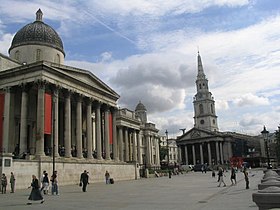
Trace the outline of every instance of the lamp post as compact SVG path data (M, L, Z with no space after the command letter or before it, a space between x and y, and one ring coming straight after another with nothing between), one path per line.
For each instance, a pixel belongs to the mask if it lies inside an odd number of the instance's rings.
M268 141L268 137L269 131L267 131L265 125L264 128L262 132L261 133L264 139L265 146L267 158L267 169L271 169L272 168L271 166L269 154Z
M168 170L169 178L171 178L171 172L169 166L169 150L168 137L168 133L167 129L165 133L166 135L166 141L167 145L166 143L167 151L167 166Z

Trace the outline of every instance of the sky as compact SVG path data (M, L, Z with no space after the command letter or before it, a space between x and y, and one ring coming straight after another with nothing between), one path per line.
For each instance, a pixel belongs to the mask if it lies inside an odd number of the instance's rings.
M280 123L280 1L273 0L101 0L0 0L0 53L7 55L13 37L19 29L35 20L35 13L40 8L43 13L43 21L54 28L62 39L66 55L65 64L90 71L117 92L120 96L118 107L134 110L140 100L147 109L149 122L155 123L161 135L167 130L171 138L181 134L180 128L192 129L194 123L193 98L196 92L195 82L197 73L197 51L201 55L204 71L209 82L209 89L214 97L220 131L240 132L246 134L259 135L265 125L270 132L274 132Z

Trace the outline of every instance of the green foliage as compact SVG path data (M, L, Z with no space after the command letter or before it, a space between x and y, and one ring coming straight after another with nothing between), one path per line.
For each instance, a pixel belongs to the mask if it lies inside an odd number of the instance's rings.
M167 155L168 151L166 147L160 147L160 152L159 150L160 156L160 161L164 160Z

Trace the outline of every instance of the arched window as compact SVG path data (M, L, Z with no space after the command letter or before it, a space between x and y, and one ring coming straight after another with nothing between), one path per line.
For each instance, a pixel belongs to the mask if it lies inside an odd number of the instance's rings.
M60 63L60 55L58 54L56 54L55 61L55 63Z
M213 106L211 103L211 113L213 114L214 113Z
M199 104L199 108L200 114L203 114L204 113L203 106L202 104Z
M17 50L15 53L15 58L18 62L20 57L20 52Z
M199 89L203 88L202 87L200 83L199 85Z
M38 49L36 51L36 61L39 61L41 58L41 51L42 50Z

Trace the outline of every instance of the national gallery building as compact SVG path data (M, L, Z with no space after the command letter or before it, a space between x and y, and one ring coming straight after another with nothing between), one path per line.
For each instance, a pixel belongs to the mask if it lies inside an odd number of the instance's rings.
M13 171L17 177L17 188L26 187L30 182L32 173L40 177L44 169L51 175L54 165L53 156L55 160L55 169L59 174L63 174L63 179L60 179L61 184L71 184L76 183L81 172L85 170L89 171L92 181L103 181L106 169L117 180L134 179L139 177L139 170L143 167L160 167L159 152L159 136L155 124L147 122L147 110L141 102L137 105L135 111L117 107L118 94L98 78L90 71L64 65L65 54L62 40L54 29L43 22L43 12L39 9L36 14L36 20L20 29L14 36L9 52L10 57L0 54L0 146L1 156L0 167L1 173L8 174Z

